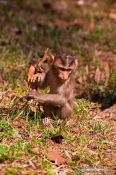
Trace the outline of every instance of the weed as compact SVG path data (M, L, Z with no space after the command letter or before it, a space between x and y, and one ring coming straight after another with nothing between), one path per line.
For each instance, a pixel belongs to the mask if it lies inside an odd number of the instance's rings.
M5 140L3 139L9 138L9 139L13 137L12 135L13 133L13 129L10 125L8 121L6 121L3 119L1 120L0 118L0 141Z
M12 168L14 167L10 168L10 167L6 169L6 175L21 174L22 172L22 168L20 167L16 167Z
M96 26L95 31L94 29L93 33L91 33L88 37L87 35L87 39L93 42L101 41L100 40L100 39L102 35L103 31L102 33L102 30L100 26Z
M0 173L8 175L19 174L45 174L47 175L56 174L55 170L57 169L60 175L60 169L66 170L67 168L74 170L75 174L84 174L80 171L78 171L78 167L85 165L90 165L115 167L114 148L115 119L105 118L96 119L96 112L102 107L97 103L93 103L89 101L95 99L100 103L104 101L105 106L111 105L115 102L116 96L115 52L115 47L116 43L115 36L115 21L109 16L113 9L108 8L108 13L99 5L101 1L96 3L87 1L80 7L77 2L63 1L64 10L62 11L60 6L57 7L51 0L49 0L50 5L46 12L44 8L44 1L31 0L18 2L14 0L12 4L8 1L0 2L0 59L0 164ZM83 78L82 88L78 89L79 93L84 93L85 99L79 99L74 101L74 105L73 114L74 124L71 124L65 121L61 122L54 115L54 120L51 120L51 126L46 128L42 125L41 114L38 109L38 103L33 100L28 102L24 99L19 98L28 94L27 79L27 72L29 63L34 59L38 60L38 57L42 57L46 47L51 48L54 52L58 52L62 48L67 51L69 50L75 53L79 63L77 71L78 75ZM66 150L71 160L62 165L56 167L53 163L46 159L46 146L51 148L51 143L54 145L55 149L59 149L63 154ZM94 83L94 73L97 67L101 68L101 59L106 60L110 66L109 78L107 87L103 84ZM68 26L68 22L73 24L78 16L81 26L76 25ZM41 91L49 94L49 87ZM66 23L67 29L61 25ZM87 77L93 77L89 79L89 81ZM91 100L85 100L89 98Z
M102 132L107 128L107 125L105 124L99 123L101 122L97 122L92 125L92 129L93 133L97 133Z
M51 163L46 159L42 159L41 165L44 170L46 170L46 175L55 175L55 172L53 167Z

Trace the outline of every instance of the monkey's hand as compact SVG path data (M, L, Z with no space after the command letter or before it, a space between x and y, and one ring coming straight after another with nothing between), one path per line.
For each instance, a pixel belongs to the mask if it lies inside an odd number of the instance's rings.
M45 77L45 73L43 72L41 73L37 73L32 76L30 80L30 82L34 83L36 81L40 83L44 81Z
M37 99L38 94L37 91L33 90L30 90L28 96L29 98L33 99Z

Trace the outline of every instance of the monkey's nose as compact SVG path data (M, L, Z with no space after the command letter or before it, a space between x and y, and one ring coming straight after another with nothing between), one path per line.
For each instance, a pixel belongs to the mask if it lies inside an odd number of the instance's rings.
M64 72L60 73L59 77L63 80L67 80L68 78L68 74L65 70Z

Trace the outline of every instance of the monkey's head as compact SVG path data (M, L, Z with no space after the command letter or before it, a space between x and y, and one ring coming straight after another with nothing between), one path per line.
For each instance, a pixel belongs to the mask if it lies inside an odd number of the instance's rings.
M60 54L62 55L56 55L54 58L53 65L52 65L55 75L56 73L57 78L61 80L62 81L66 81L70 76L74 70L77 64L77 59L76 61L75 56L71 55L71 54L69 55L65 53Z

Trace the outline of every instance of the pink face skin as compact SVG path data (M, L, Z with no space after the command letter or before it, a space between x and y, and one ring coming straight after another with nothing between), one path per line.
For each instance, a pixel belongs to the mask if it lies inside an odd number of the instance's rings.
M77 60L73 60L75 61L70 65L68 64L64 66L62 63L62 62L59 58L58 61L57 59L55 63L54 61L54 70L57 75L58 78L62 81L66 81L70 76L74 69L77 64Z

